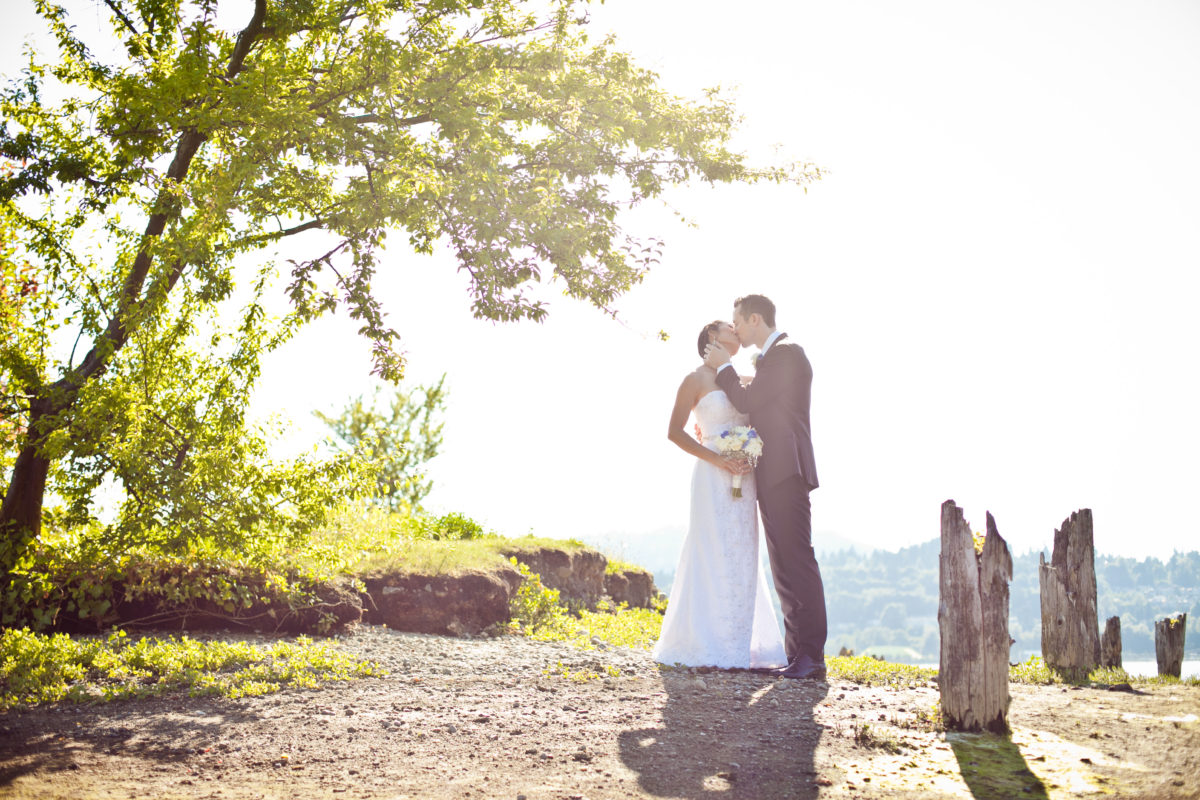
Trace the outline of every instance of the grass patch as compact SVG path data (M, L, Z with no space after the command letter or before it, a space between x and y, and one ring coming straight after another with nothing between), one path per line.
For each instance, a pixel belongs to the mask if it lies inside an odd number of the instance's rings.
M545 668L542 672L543 677L557 677L574 682L583 683L593 680L607 677L612 678L619 677L621 673L619 669L610 665L602 665L603 674L586 668L572 672L569 667L563 665L560 659L554 668Z
M911 687L927 684L937 676L936 669L884 661L867 656L831 656L826 658L827 675L831 678L839 678L867 686Z
M645 573L649 574L649 571L642 567L613 557L606 554L607 561L605 570L606 574L615 574L629 572Z
M570 552L586 548L582 543L535 537L509 539L493 535L486 538L466 540L438 540L410 539L402 541L386 551L366 555L347 567L348 571L363 576L388 572L416 573L435 575L459 574L473 570L488 570L503 566L512 553L534 552L541 549L558 549Z
M872 749L879 749L892 754L901 754L905 748L905 744L897 737L888 731L873 727L867 722L855 724L853 728L853 740L857 746Z
M284 555L287 561L328 571L363 576L391 572L439 575L494 569L505 564L509 555L546 549L558 549L573 553L588 547L576 539L560 540L533 536L507 538L488 530L464 515L452 512L441 516L395 513L374 509L347 508L331 513L328 524L314 534L304 547Z
M1171 685L1200 686L1200 677L1191 677L1182 679L1168 676L1153 676L1147 677L1130 675L1124 669L1100 667L1085 675L1067 670L1060 670L1048 667L1041 657L1034 655L1024 662L1010 667L1010 681L1032 685L1043 685L1110 686L1124 684L1150 686Z
M47 635L12 629L0 633L0 709L49 702L105 702L117 699L154 696L186 691L190 696L217 695L233 698L271 693L285 687L315 688L322 682L386 674L378 665L358 660L327 645L314 643L303 635L294 641L259 646L244 642L200 641L187 638L128 637L124 631L116 631L105 637L71 637L65 634Z

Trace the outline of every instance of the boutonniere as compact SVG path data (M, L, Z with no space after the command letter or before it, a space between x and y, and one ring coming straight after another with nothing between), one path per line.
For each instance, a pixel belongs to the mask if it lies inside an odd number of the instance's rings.
M760 352L753 355L752 360L752 365L755 370L757 370L760 362L764 356L764 354Z

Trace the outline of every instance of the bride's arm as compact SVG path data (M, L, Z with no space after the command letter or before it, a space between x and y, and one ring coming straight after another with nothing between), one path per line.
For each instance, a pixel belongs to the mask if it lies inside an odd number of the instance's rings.
M687 453L735 474L744 471L744 462L727 459L706 448L686 432L684 427L690 414L696 404L699 390L698 381L695 375L689 375L680 385L671 414L668 433L668 438Z

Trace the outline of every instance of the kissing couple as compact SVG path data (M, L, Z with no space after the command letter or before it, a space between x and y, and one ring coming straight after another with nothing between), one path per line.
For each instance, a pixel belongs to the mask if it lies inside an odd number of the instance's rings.
M824 651L827 627L823 585L812 542L810 494L818 485L810 428L812 369L804 350L776 328L776 307L766 296L751 294L735 300L732 322L714 321L701 330L697 348L703 363L682 380L671 415L668 438L697 460L692 479L689 523L654 658L660 663L760 670L795 679L825 677ZM721 437L748 423L761 441L761 454L752 468L746 459L722 453ZM761 512L772 575L783 615L785 635L781 638L758 553L758 519ZM749 344L758 347L754 377L738 377L729 358ZM694 412L701 441L688 434L683 427ZM735 476L740 476L741 496L735 496Z

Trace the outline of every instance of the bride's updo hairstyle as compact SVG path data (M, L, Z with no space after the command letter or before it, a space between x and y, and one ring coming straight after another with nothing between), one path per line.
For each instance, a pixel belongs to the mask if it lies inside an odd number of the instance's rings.
M722 320L715 320L704 327L701 331L698 340L698 349L699 355L703 358L705 355L705 348L710 343L710 336L716 333L723 322Z

